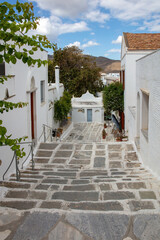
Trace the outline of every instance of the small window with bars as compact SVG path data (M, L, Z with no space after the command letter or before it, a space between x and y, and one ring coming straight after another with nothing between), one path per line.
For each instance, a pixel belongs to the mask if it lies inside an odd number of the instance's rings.
M41 99L41 103L45 102L45 81L44 80L40 82L40 89Z

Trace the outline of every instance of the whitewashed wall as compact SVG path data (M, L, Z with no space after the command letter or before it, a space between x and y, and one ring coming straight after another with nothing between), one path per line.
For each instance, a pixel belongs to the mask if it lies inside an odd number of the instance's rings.
M160 173L160 66L160 51L156 51L156 52L144 57L137 61L137 93L139 90L140 94L140 112L142 115L142 93L139 89L144 89L149 92L149 120L148 135L148 139L144 136L141 130L140 131L140 152L143 162L155 172L159 175ZM142 127L142 117L140 117L140 130Z
M124 70L125 70L125 85L124 100L124 104L125 122L125 129L127 132L130 127L129 124L129 107L134 106L136 106L136 60L150 53L152 51L129 51L125 53L127 54L123 54L123 56L121 60L121 69Z
M7 127L8 135L11 134L13 138L18 138L24 136L28 136L28 139L25 141L31 141L31 119L30 92L32 89L31 79L35 78L34 79L35 84L34 88L36 89L35 94L35 118L36 138L38 139L42 132L42 125L48 123L47 115L48 107L48 66L42 66L39 68L36 66L32 67L32 66L28 67L26 63L25 65L19 59L15 65L11 64L5 64L6 68L6 75L14 75L14 77L8 80L5 84L0 86L0 99L4 99L6 88L8 88L10 97L7 101L18 102L26 102L28 103L27 107L15 109L6 113L1 114L0 118L3 120L3 125ZM12 153L6 148L0 147L0 160L2 161L2 165L0 167L0 179L2 175L10 161ZM41 104L40 89L40 83L41 79L45 81L45 101ZM40 52L42 51L37 51L33 57L38 58L45 60L47 60L47 51ZM8 176L12 171L11 171L6 175Z
M57 93L56 84L54 83L50 85L49 84L48 91L48 99L49 103L48 116L48 125L53 128L55 128L59 127L59 123L55 122L54 117L54 102L59 99L57 97ZM59 88L59 93L60 97L62 96L64 91L64 87L63 84L60 83Z
M82 108L77 108L76 107L74 108L73 106L72 111L72 119L73 123L78 123L87 122L87 109L92 109L92 122L94 122L103 123L104 121L104 110L103 108L93 107L88 108L84 106L80 107ZM81 110L82 109L85 111L83 113Z

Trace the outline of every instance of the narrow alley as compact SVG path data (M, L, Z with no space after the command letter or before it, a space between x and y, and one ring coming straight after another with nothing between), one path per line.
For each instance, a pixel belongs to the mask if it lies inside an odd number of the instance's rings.
M3 240L51 240L55 239L76 240L156 240L160 239L160 217L159 213L160 207L160 183L156 177L151 174L140 161L138 156L132 144L128 142L113 142L113 136L108 128L108 141L102 139L101 135L102 129L102 125L93 123L95 124L76 124L75 127L67 137L62 142L44 143L40 144L35 157L35 168L33 171L30 166L21 172L21 178L20 182L15 182L15 174L7 181L1 182L1 186L6 192L5 197L1 198L0 205L0 230Z

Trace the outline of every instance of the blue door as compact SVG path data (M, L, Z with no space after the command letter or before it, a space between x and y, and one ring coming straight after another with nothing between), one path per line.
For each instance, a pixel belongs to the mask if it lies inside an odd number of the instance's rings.
M87 122L92 122L92 109L87 109Z

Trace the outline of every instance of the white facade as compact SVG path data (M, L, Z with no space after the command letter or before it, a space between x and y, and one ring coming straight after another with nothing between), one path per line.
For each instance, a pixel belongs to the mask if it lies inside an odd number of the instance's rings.
M137 95L136 126L136 135L139 139L139 146L140 154L144 163L151 169L159 175L160 173L160 114L160 57L160 50L157 51L142 58L137 61Z
M95 97L87 91L85 94L84 94L79 98L72 98L72 120L74 123L89 122L96 122L103 123L104 119L104 110L103 106L102 97Z
M28 67L28 65L23 63L22 61L18 60L16 64L9 64L5 63L5 75L12 75L12 78L8 79L4 84L0 86L0 99L13 102L24 102L29 104L26 107L14 109L0 115L3 122L3 126L7 127L7 135L12 134L12 138L19 138L23 136L28 136L26 142L30 142L33 138L36 142L41 135L43 128L42 129L43 124L48 124L48 66L44 66L42 65L39 69L36 65ZM0 160L2 161L2 165L0 167L0 178L8 166L12 158L13 154L9 147L0 147ZM38 51L34 54L34 58L39 58L43 60L48 60L48 53L45 51ZM13 166L7 174L8 177L15 167L15 163L13 163ZM29 151L28 146L24 145L26 153ZM19 161L22 162L22 160Z
M132 131L131 125L135 130L135 126L133 123L132 118L133 116L131 111L129 110L132 109L136 106L136 60L137 60L146 55L154 51L150 50L137 50L139 51L131 50L133 51L128 50L128 49L125 42L124 36L123 34L121 49L121 82L123 82L125 87L124 90L124 104L125 124L125 131L128 131L128 135L130 140L133 140L131 136L133 135L129 133L130 129Z
M54 102L60 98L63 94L64 90L64 86L61 82L59 85L58 91L57 92L57 87L56 83L51 83L53 84L49 84L48 89L48 99L49 103L48 114L48 125L53 128L57 128L59 127L59 123L55 122L54 117Z

